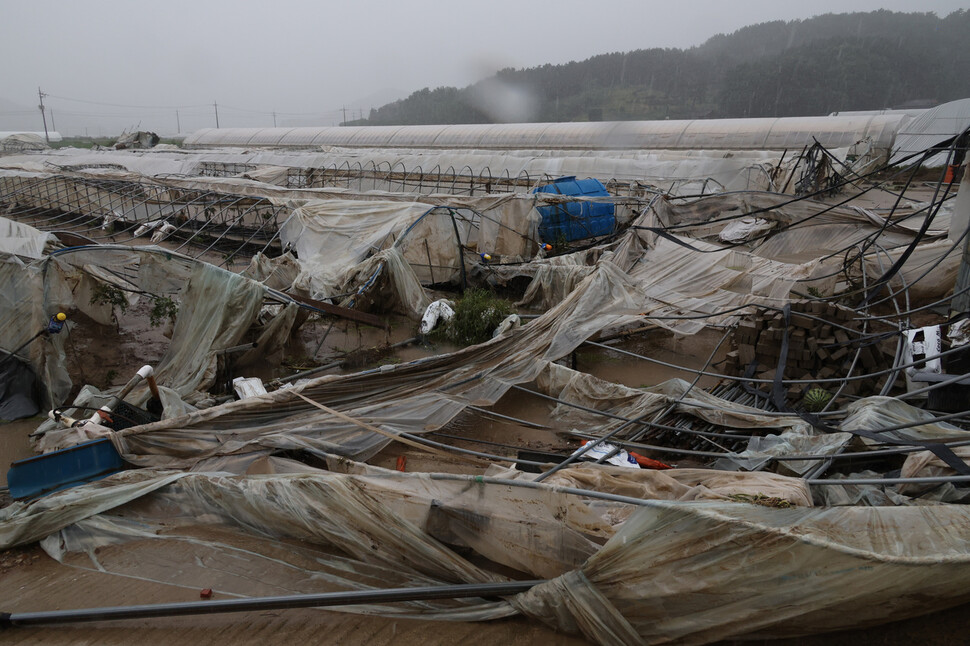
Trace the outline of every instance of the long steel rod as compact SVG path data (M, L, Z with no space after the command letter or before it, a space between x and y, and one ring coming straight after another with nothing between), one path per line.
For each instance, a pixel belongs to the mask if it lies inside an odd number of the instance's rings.
M529 580L504 583L451 585L377 590L366 590L209 601L112 607L20 613L0 613L0 628L24 626L176 616L313 607L326 607L375 603L402 602L423 600L505 596L525 592L544 580Z

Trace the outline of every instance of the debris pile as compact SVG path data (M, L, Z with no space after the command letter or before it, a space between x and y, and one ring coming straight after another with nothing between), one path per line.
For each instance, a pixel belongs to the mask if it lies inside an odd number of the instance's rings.
M969 582L970 412L964 404L959 322L968 316L956 278L969 214L952 198L956 181L891 188L912 169L898 164L845 168L830 161L848 152L813 146L772 168L746 169L773 183L792 177L800 195L746 191L688 193L683 187L717 185L695 174L662 187L638 176L599 184L589 194L561 194L573 180L526 182L512 170L473 176L439 166L413 174L404 165L323 167L330 152L53 152L0 159L0 330L7 361L38 388L6 389L50 413L23 438L36 453L11 469L8 491L18 499L0 510L0 548L39 543L50 556L74 568L194 591L192 597L298 597L305 606L323 595L349 613L461 621L523 617L596 643L706 643L727 639L808 634L886 622L960 601ZM953 323L954 346L946 350L933 328ZM956 155L958 137L924 153ZM934 393L947 393L953 413L936 411ZM37 598L3 599L16 611ZM475 195L476 183L510 190ZM40 622L15 611L10 622ZM723 172L737 175L737 158Z
M864 329L866 322L856 311L831 301L791 301L788 311L761 309L749 316L739 320L732 339L734 350L727 355L735 364L735 374L770 382L778 376L779 366L785 370L781 378L788 382L787 393L795 401L811 389L813 381L822 384L839 384L844 395L875 394L878 379L840 381L849 375L879 373L893 364L895 349L880 341L879 337ZM782 348L788 348L783 361L780 352Z

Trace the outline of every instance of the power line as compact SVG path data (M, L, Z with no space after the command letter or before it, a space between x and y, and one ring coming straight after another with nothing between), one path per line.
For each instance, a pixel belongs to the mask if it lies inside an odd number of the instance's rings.
M207 107L207 104L182 105L172 106L157 106L131 105L92 101L72 98L58 95L52 95L44 93L46 97L94 105L125 108L144 109L166 109L170 110L179 109L199 107Z
M169 105L143 105L121 104L80 99L45 93L44 97L92 105L130 109L151 110L178 110L194 108L209 108L212 104ZM269 116L277 115L286 116L321 116L331 113L339 112L341 109L325 110L310 112L295 112L264 110L257 110L224 105L222 109L228 109L240 112Z

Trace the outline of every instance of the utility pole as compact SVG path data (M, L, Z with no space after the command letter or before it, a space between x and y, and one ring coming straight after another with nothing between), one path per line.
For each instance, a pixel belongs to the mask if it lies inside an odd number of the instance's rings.
M213 106L214 104L215 118L216 126L217 130L220 126L219 125L219 118L217 104L214 100Z
M180 124L179 111L175 110L176 119L177 123L177 134L180 134Z
M347 120L346 117L347 108L343 106L341 110L343 114L343 120L341 124L341 125L345 125Z
M55 125L53 110L50 108L48 108L51 118L51 127L54 132L56 132L57 131L56 124Z
M43 103L43 99L45 95L42 91L40 87L38 87L39 103L39 108L41 112L44 125L45 135L45 139L48 144L50 143L49 135L47 127L46 118L45 108Z
M278 127L277 126L276 113L277 112L273 111L272 116L273 116L273 120L274 128Z

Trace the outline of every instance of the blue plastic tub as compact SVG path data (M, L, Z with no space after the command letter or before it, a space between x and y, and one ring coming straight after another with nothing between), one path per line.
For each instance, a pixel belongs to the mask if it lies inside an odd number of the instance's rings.
M12 463L7 475L10 496L14 499L34 498L49 493L99 479L124 469L125 463L109 439L100 439L83 443L73 447L36 456Z
M614 205L610 203L570 202L570 203L537 207L542 219L539 228L539 234L542 241L551 244L580 240L609 235L614 232L616 223ZM610 196L605 187L599 180L593 179L578 180L573 176L556 179L553 183L537 187L532 193L550 193L581 197Z

